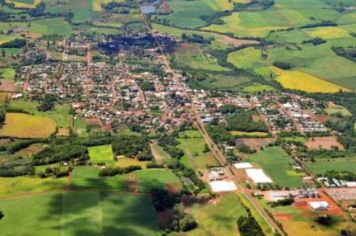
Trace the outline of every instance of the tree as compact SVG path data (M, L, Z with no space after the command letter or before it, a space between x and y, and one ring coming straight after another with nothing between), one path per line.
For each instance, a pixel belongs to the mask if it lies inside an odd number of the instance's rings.
M4 215L2 211L0 211L0 221L4 216Z

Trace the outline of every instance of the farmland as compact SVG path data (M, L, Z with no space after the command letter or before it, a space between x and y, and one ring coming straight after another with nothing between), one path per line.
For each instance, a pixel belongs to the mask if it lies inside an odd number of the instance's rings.
M5 125L0 129L1 136L9 137L26 138L41 138L48 137L53 134L56 130L56 123L54 119L43 117L35 116L19 113L6 113Z
M284 151L284 150L279 147L269 147L257 153L247 157L245 160L258 164L268 175L272 177L273 181L278 185L285 187L300 187L302 183L301 182L301 178L304 174L298 173L291 169L290 164L292 163L292 159Z
M148 197L142 196L107 194L99 192L66 192L55 194L47 194L30 196L17 199L2 200L0 204L1 209L8 216L0 222L2 230L2 235L23 235L29 232L36 232L36 235L61 235L62 232L68 235L77 235L84 232L87 234L104 234L106 235L119 234L130 232L137 235L158 235L157 217ZM145 214L140 214L144 208ZM21 225L24 227L16 227L16 225ZM63 230L56 230L59 228Z

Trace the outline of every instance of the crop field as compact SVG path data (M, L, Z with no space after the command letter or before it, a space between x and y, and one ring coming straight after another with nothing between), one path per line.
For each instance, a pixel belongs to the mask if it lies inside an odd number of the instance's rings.
M247 93L251 93L254 94L260 92L268 92L276 90L272 87L273 86L267 85L262 84L254 83L253 84L245 86L244 85L243 91Z
M339 114L340 114L345 117L350 116L351 116L350 110L349 112L345 107L337 105L333 103L328 103L328 107L325 110L325 111L328 115Z
M227 61L233 64L237 68L250 70L255 69L262 67L266 67L267 63L262 59L262 54L261 50L253 47L248 47L228 54Z
M133 158L131 158L120 156L122 157L119 157L117 161L116 161L114 165L118 167L125 168L125 167L134 166L141 166L142 169L145 169L148 163L150 163L150 161L139 161Z
M311 150L324 149L331 150L334 148L338 148L338 150L344 150L344 146L338 141L337 142L337 138L333 136L329 136L331 137L314 137L309 139L305 144L306 147Z
M204 153L205 145L205 141L198 131L193 130L180 133L180 137L178 141L180 142L179 146L184 152L184 156L180 160L181 163L188 167L196 169L204 169L210 166L218 166L219 164L212 153L209 151Z
M322 174L326 172L326 171L330 171L333 170L342 172L343 171L348 171L353 173L356 174L356 168L355 170L356 161L356 157L348 157L346 158L339 158L329 159L331 158L319 159L315 160L315 162L307 162L306 164L309 169L315 174Z
M1 45L8 42L13 40L17 38L21 38L15 35L0 35L0 48L1 46Z
M299 71L287 71L275 68L273 68L274 73L277 75L276 80L285 88L295 90L299 90L311 93L335 93L340 91L340 90L344 91L348 91L348 89L342 87L337 85L318 78L309 74Z
M121 235L129 233L131 235L159 235L158 220L150 199L148 196L140 196L124 194L116 195L116 194L97 192L64 192L64 193L36 195L17 199L1 200L0 207L5 216L0 222L0 226L2 230L2 235L6 236L15 235L57 236L64 235L74 236L79 235Z
M137 175L138 190L141 192L149 192L153 189L173 189L176 191L180 191L182 188L182 184L179 179L171 170L165 169L147 169L145 170L139 170L135 172L136 177Z
M310 37L315 38L317 37L325 39L342 38L346 38L350 37L349 33L346 30L339 27L321 27L319 28L313 28L304 30Z
M50 35L56 34L59 35L67 35L71 33L72 32L71 25L62 18L51 18L47 19L35 20L31 22L31 25L27 30L35 36Z
M248 156L245 160L251 162L256 163L265 171L267 175L271 176L273 180L277 185L285 187L300 187L302 184L302 178L303 174L298 173L291 169L290 164L292 163L292 159L282 148L278 147L268 147L264 149L264 150L252 155Z
M6 116L5 123L0 131L1 136L9 137L26 138L44 138L48 137L53 134L56 130L56 123L54 119L44 117L28 115L29 114L15 113L7 113Z
M18 196L27 194L28 192L35 193L39 193L43 192L52 191L64 190L66 186L67 178L48 178L30 177L24 176L22 177L16 177L8 178L0 177L0 198Z
M192 1L170 1L169 4L173 11L171 14L164 16L154 16L162 21L166 21L169 25L183 28L192 29L204 26L208 24L199 17L205 15L211 15L215 12L210 8L208 4L207 4L202 1L196 0Z
M100 145L102 146L97 146L89 147L88 150L89 155L91 162L95 164L102 163L114 163L114 156L111 145Z
M247 216L247 213L241 202L239 198L236 194L228 194L222 196L216 200L216 203L211 203L201 204L197 203L193 205L191 212L199 223L198 228L190 232L189 235L195 236L202 235L233 235L236 230L236 223L237 219L241 216Z
M38 111L37 107L40 105L36 102L29 101L25 100L14 100L10 102L9 109L18 110L20 110L28 113L32 115L54 119L56 122L58 127L63 128L69 128L70 126L70 116L69 112L70 110L70 106L68 105L55 105L54 110L43 112Z
M262 132L250 132L234 131L230 131L230 134L237 137L254 137L259 138L259 137L263 138L268 136L269 134L270 133Z

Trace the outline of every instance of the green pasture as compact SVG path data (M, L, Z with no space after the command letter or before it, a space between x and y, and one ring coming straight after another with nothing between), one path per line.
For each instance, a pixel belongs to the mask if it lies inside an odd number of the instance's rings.
M209 151L204 153L205 145L205 141L198 131L194 130L182 132L179 135L180 138L178 139L179 143L178 147L183 150L184 156L180 160L181 163L188 167L195 169L205 169L209 166L218 166L219 164L212 153Z
M264 149L264 150L252 155L247 156L244 160L258 164L266 173L268 175L273 179L274 183L284 187L291 187L296 188L302 186L302 178L303 174L293 171L291 167L292 159L281 147L268 147Z
M111 145L100 145L102 146L98 146L88 147L88 151L91 162L95 164L102 163L114 163L114 156L113 152L112 147Z
M341 172L344 171L348 171L353 173L356 174L356 157L348 157L346 158L338 158L332 159L328 158L322 159L316 159L315 162L307 162L306 164L308 168L309 169L315 174L322 174L326 172L327 171L332 171L332 170Z
M15 79L16 71L12 68L0 68L0 79L13 80Z

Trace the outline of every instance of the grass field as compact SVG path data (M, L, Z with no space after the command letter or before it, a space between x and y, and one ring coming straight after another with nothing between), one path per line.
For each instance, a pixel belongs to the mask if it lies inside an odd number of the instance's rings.
M0 37L0 48L1 46L1 45L8 42L13 40L17 38L21 38L21 37L14 35L5 35L1 34Z
M288 155L282 148L278 147L268 147L264 149L264 150L252 155L248 156L245 161L256 163L266 172L266 174L273 178L274 183L284 187L300 187L302 184L302 179L301 179L303 175L296 172L291 169L290 164L292 163L292 159Z
M256 83L252 83L254 84L248 85L243 87L243 92L250 93L254 94L260 92L268 92L276 90L271 86L269 85L260 84Z
M100 145L102 146L98 146L88 147L88 151L91 162L95 164L102 163L114 163L114 156L111 145Z
M15 79L16 71L12 68L1 68L0 71L0 79L13 80Z
M55 236L66 235L70 236L87 235L159 235L158 222L156 214L148 196L138 196L122 194L118 195L108 193L96 192L64 192L66 193L50 194L24 197L19 199L3 200L0 203L0 207L5 216L0 222L0 226L2 230L2 235L7 236L13 235L44 236L50 235Z
M150 161L139 161L133 158L121 157L115 162L115 166L123 168L131 166L141 166L142 169L145 169L148 163L150 163Z
M189 131L181 132L179 140L178 138L179 143L180 143L178 147L184 151L184 156L180 160L181 163L188 167L195 169L205 169L209 166L218 166L219 164L212 153L209 151L204 153L205 145L205 141L198 131L191 130Z
M170 185L176 190L181 190L182 186L181 182L180 181L176 175L170 170L166 169L147 169L145 170L140 170L135 172L136 176L137 176L138 186L138 190L141 192L150 192L152 188L153 189L165 189Z
M9 137L26 138L43 138L48 137L53 134L56 130L56 123L54 119L44 117L28 115L29 114L15 113L7 113L6 116L5 123L0 131L1 136Z
M239 198L236 194L228 194L224 195L218 199L216 204L201 204L197 203L193 205L191 212L199 223L198 228L188 233L188 235L196 236L201 235L232 235L236 234L236 222L240 216L246 216L247 213L241 202Z
M340 114L345 117L350 116L352 115L345 107L341 106L331 103L329 103L327 109L326 107L325 112L329 115L336 114Z
M106 190L129 191L128 182L135 176L129 175L119 175L112 177L99 177L99 168L93 167L75 167L72 173L71 182L71 189L87 189Z
M196 69L199 69L215 71L226 71L230 70L221 66L217 63L217 59L206 53L197 45L189 44L183 44L185 45L181 45L179 49L175 52L174 56L175 60L175 63L182 67L182 65Z
M257 137L257 138L261 137L261 138L269 136L269 133L263 132L249 132L235 131L231 131L230 134L237 137Z
M345 158L325 159L318 159L314 162L307 162L307 167L315 174L322 174L328 171L334 170L335 171L348 171L353 173L356 174L356 167L355 169L356 161L356 157L347 157L349 158Z

